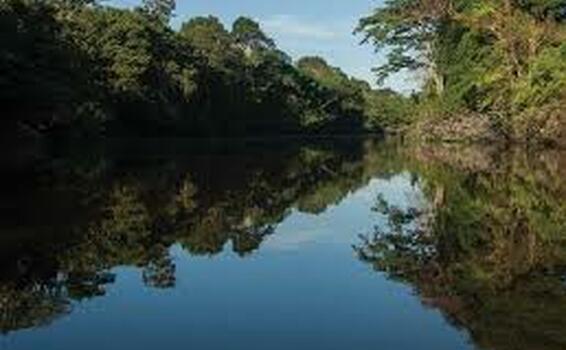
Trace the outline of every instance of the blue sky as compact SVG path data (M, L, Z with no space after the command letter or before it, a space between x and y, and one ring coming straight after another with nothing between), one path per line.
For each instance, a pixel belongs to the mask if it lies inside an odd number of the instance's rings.
M318 55L324 57L330 64L340 67L348 74L372 83L376 80L370 68L378 65L382 58L374 53L373 48L368 45L359 45L361 37L352 34L359 18L371 12L373 8L381 4L384 0L177 0L177 8L173 26L177 26L188 18L203 15L214 15L220 18L228 28L238 16L244 15L259 21L264 31L276 40L279 47L291 55L294 59L307 55ZM400 75L385 85L404 91L411 90L413 85ZM112 0L108 3L123 6L136 6L140 0Z

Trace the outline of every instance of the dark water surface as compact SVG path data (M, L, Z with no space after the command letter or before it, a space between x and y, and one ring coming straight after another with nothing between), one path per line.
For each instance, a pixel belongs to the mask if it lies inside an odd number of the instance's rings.
M157 141L38 159L30 169L5 171L13 178L2 186L0 233L0 348L5 349L370 349L482 349L529 350L566 349L566 153L550 150L530 152L524 150L478 147L404 146L392 141L332 139L308 142L219 142L197 147L179 142Z

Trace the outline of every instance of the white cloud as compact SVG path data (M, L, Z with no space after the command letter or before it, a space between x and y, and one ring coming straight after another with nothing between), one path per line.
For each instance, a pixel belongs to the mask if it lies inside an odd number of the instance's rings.
M295 59L305 56L322 56L332 65L339 67L349 75L369 82L373 87L377 87L375 74L371 71L371 67L379 65L385 58L382 54L376 55L371 45L360 45L361 37L353 35L353 29L359 16L350 16L346 14L344 18L318 18L311 16L288 14L274 14L261 18L257 18L262 28L270 37L274 38L278 46L289 54ZM418 88L418 82L412 74L398 74L388 80L384 85L400 92L408 93Z
M304 39L327 40L334 40L342 35L343 33L327 25L321 23L307 22L298 17L290 15L276 15L260 21L264 29L269 33L275 36L284 36Z

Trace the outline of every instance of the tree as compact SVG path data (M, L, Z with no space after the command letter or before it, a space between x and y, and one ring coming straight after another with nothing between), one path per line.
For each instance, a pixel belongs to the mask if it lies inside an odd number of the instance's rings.
M431 116L469 116L488 115L489 131L504 138L533 139L547 138L545 134L556 140L561 131L554 134L547 131L562 125L566 99L566 27L564 23L566 3L561 0L389 0L371 15L361 19L357 30L365 35L364 42L371 42L378 51L386 54L387 62L375 69L381 82L391 74L404 70L427 72L422 94L420 113L426 120Z
M338 68L330 66L323 58L314 56L315 57L303 57L297 61L297 66L300 71L314 80L322 88L326 90L327 98L323 100L324 106L333 106L338 107L340 116L351 115L361 115L364 104L362 91L366 86L349 77L342 71Z
M424 70L428 72L430 78L434 81L436 92L441 95L444 87L443 78L439 72L435 60L435 55L437 35L437 30L445 21L452 8L451 0L388 0L383 7L378 9L371 15L361 19L355 32L364 34L363 43L371 42L378 52L385 52L387 56L387 62L375 69L378 76L378 80L381 84L392 74L404 70Z
M19 133L5 130L24 130L32 135L85 135L84 131L91 130L90 135L124 135L155 136L189 134L193 136L328 132L325 126L359 112L364 107L358 97L364 88L337 69L326 64L319 77L293 66L291 58L276 47L274 40L264 33L258 23L247 17L237 18L229 32L217 17L196 17L183 24L179 31L167 25L176 6L173 0L144 0L141 8L129 9L106 6L95 0L52 0L46 1L0 0L0 88L0 99L5 109L2 132L9 134Z
M176 7L176 3L175 0L143 0L142 2L143 10L152 17L164 23L169 22L173 14Z
M254 51L265 50L274 50L276 47L275 42L262 31L259 24L251 19L246 17L240 17L233 23L232 34L238 44L242 45L245 49Z
M193 18L187 22L182 24L180 32L181 37L186 40L191 46L195 48L198 53L208 61L208 65L216 69L229 69L235 62L239 61L238 54L234 46L234 39L226 29L217 17L211 16L207 17L199 17Z
M72 110L71 106L80 98L85 96L86 75L87 67L82 56L75 48L72 41L67 35L65 26L57 19L57 9L48 3L17 0L0 1L0 75L0 101L5 109L1 121L4 125L1 132L13 133L19 129L40 133L66 123L70 118L64 111Z

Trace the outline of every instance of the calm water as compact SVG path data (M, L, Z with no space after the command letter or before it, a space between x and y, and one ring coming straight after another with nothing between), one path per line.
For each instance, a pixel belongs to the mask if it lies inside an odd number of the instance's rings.
M566 349L566 152L445 146L410 147L391 142L334 139L314 142L233 142L194 146L170 141L111 146L102 150L40 158L24 171L6 170L14 180L3 185L0 228L0 349L8 349L282 349L490 349L536 350Z

